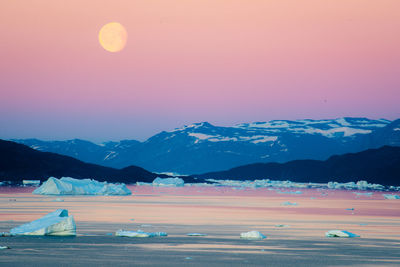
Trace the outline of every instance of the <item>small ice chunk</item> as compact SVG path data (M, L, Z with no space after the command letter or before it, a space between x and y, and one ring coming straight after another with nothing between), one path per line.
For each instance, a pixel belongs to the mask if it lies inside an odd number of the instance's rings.
M354 211L354 208L346 208L346 210L353 211Z
M344 238L361 237L358 235L347 231L341 230L331 230L325 233L326 237L340 237Z
M23 185L26 186L39 186L40 184L40 180L23 180Z
M267 237L258 231L251 231L249 232L245 232L240 234L240 238L252 240L260 240L265 238Z
M69 177L62 177L60 180L54 177L50 177L47 181L43 183L40 187L33 191L33 194L50 195L132 195L131 191L123 183L119 184L115 184L104 182L100 182L95 180L89 179L76 179Z
M126 237L155 237L168 236L168 234L164 232L145 232L141 230L136 231L132 231L118 230L115 235L117 236Z
M0 246L0 250L5 249L10 249L10 247L6 246Z
M36 220L11 229L10 232L11 235L46 235L69 236L76 236L76 226L73 217L68 215L68 210L63 209L59 209L46 215Z
M287 202L284 202L280 205L287 206L296 206L299 205L295 202L291 203L293 202L285 201Z
M152 183L153 186L157 186L174 187L180 187L184 186L184 180L180 178L161 178L157 177Z
M400 199L400 196L395 194L383 194L384 198L387 199Z
M187 236L207 236L207 234L197 233L188 233Z
M282 224L278 224L274 226L276 227L283 228L287 227L291 227L288 225Z
M364 196L371 197L373 194L373 192L362 193L358 192L354 192L353 193L357 195L355 196Z

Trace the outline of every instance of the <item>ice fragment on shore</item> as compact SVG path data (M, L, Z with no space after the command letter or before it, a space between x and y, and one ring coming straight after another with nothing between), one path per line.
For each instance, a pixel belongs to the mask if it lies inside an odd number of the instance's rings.
M400 199L400 196L399 195L391 194L383 194L384 198L387 199Z
M331 230L325 233L326 237L340 237L344 238L361 237L358 235L347 231L341 230Z
M69 177L62 177L60 180L54 177L50 177L47 181L43 183L40 187L33 191L33 194L52 195L131 195L131 191L123 183L119 184L115 184L104 182L100 182L95 180L89 179L76 179Z
M161 178L157 177L152 183L153 186L158 186L175 187L180 187L184 186L184 180L180 178Z
M116 236L127 237L155 237L168 236L168 234L164 232L145 232L140 230L136 231L132 231L118 230L115 234Z
M68 215L68 210L63 209L59 209L46 215L36 220L11 229L10 232L11 235L46 235L69 236L76 236L76 226L73 217Z
M188 233L187 236L207 236L207 234L197 233Z
M245 232L240 234L240 238L252 240L260 240L265 238L267 237L258 231L251 231L249 232Z

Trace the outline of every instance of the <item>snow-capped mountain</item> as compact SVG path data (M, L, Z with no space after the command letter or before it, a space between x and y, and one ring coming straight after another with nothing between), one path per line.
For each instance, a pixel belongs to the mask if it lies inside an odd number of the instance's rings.
M228 169L236 166L258 162L282 162L298 159L313 159L324 160L334 154L341 154L349 152L355 152L384 145L400 146L400 120L392 121L383 119L375 120L364 118L342 118L330 120L276 120L265 122L244 123L229 127L214 126L207 122L197 123L179 128L172 131L158 133L144 142L132 140L126 140L118 142L109 142L98 145L86 141L78 140L45 142L33 139L19 140L13 140L42 151L48 151L72 156L84 161L119 168L134 164L154 172L172 172L184 174L199 173Z

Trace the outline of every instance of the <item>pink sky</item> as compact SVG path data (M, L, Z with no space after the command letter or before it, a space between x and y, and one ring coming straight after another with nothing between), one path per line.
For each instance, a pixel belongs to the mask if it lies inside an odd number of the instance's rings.
M162 130L168 130L195 122L208 121L217 125L230 125L242 122L265 121L273 119L330 118L349 116L395 119L400 117L400 15L400 0L262 0L205 0L55 1L51 0L33 1L8 0L0 2L0 125L0 138L25 138L60 139L81 138L96 141L127 139L144 139ZM118 53L108 53L98 43L98 32L103 25L114 20L125 26L128 33L128 42L124 50Z

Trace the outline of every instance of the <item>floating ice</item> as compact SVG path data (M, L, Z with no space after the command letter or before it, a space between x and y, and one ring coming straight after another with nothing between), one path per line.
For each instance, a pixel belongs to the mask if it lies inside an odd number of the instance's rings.
M240 234L240 238L247 239L256 240L260 240L266 238L266 236L261 233L257 231L251 231L249 232L245 232Z
M218 186L228 186L240 188L248 188L246 187L255 188L263 188L267 187L278 188L319 188L342 189L346 189L369 190L384 190L385 186L378 184L371 184L366 181L362 181L345 183L332 182L326 183L307 183L293 182L288 180L284 181L276 180L265 179L255 180L247 180L243 181L237 180L224 180L210 179L206 179L207 182L211 182ZM390 187L394 190L400 190L400 187ZM301 191L295 191L295 194L301 194ZM279 193L286 193L284 192L276 191Z
M23 180L23 185L26 186L39 186L40 184L40 180Z
M140 230L136 231L132 231L118 230L115 234L116 236L127 237L155 237L168 236L168 234L164 232L145 232Z
M95 180L89 179L76 179L69 177L62 177L60 180L54 177L50 177L47 181L43 183L40 187L33 191L33 194L52 195L131 195L131 191L123 183L119 184L115 184L104 182L99 182Z
M184 180L180 178L165 178L165 179L157 177L152 183L153 186L158 186L175 187L180 187L184 186Z
M277 227L282 228L291 227L288 225L282 224L278 224L274 226Z
M358 181L357 183L353 182L344 183L334 182L329 182L327 186L331 189L350 189L367 190L371 189L372 190L383 190L385 187L383 185L377 184L371 184L366 181Z
M188 233L187 236L207 236L207 234L197 233Z
M342 230L331 230L325 233L326 238L327 237L340 237L345 238L360 237L360 236L350 232Z
M10 249L10 247L6 246L0 246L0 250L5 249Z
M395 194L383 194L384 198L387 199L400 199L400 196Z
M284 202L280 205L287 206L295 206L299 205L295 202L291 202L288 201Z
M355 196L364 196L371 197L373 194L373 192L362 193L358 192L354 192L353 193L357 195Z
M14 228L10 230L10 235L47 235L68 236L72 236L76 235L76 226L73 217L68 215L68 210L63 209L59 209L46 215L41 218Z

